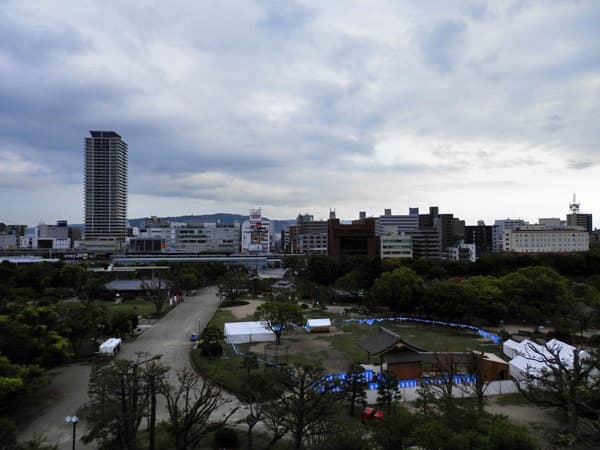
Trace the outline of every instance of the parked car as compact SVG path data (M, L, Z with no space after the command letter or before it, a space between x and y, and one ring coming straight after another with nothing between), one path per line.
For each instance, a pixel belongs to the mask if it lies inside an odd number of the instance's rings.
M375 408L369 407L365 407L362 412L360 417L363 424L371 423L376 424L382 421L385 415L383 411L376 410Z

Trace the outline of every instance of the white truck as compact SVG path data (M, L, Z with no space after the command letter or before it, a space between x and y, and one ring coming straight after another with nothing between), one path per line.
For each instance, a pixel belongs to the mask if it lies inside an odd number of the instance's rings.
M121 338L110 338L105 341L99 346L99 352L103 354L107 354L116 355L120 352Z

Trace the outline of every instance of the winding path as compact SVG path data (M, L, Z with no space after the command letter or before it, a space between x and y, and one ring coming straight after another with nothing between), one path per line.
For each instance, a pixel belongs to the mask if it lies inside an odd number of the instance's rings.
M124 358L135 359L137 352L145 352L153 355L162 354L161 362L171 368L170 377L173 381L177 370L191 366L189 354L190 350L189 336L192 332L197 331L200 324L205 325L212 317L218 306L218 301L215 288L200 289L195 296L186 297L185 302L176 307L134 341L123 344L119 357ZM48 442L58 444L60 450L70 450L72 443L72 427L65 422L65 417L74 414L87 400L87 386L89 375L89 366L82 364L73 364L55 369L51 372L53 376L49 389L55 396L54 401L39 411L39 413L21 433L20 439L32 439L35 434L42 434L48 437ZM78 438L85 432L86 424L84 420L77 425ZM77 449L92 449L96 447L92 444L85 446L78 440ZM226 408L240 406L234 396L226 396L233 401ZM159 405L159 419L165 418L164 408ZM234 419L239 419L245 414L240 410ZM225 410L219 413L224 414Z

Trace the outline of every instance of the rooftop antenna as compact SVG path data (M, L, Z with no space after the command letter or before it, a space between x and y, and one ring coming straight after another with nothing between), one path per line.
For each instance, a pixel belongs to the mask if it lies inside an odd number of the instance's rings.
M577 203L576 200L576 195L574 192L573 196L573 200L572 203L569 204L569 207L572 213L573 214L577 214L579 213L580 203Z

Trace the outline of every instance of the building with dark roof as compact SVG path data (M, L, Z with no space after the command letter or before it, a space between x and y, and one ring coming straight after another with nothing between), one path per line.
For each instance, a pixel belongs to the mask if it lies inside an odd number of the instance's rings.
M481 363L479 368L481 375L485 381L490 381L509 378L509 364L493 354L488 353L467 351L463 352L429 352L419 348L402 339L399 335L384 327L379 327L374 333L358 343L359 347L367 352L369 363L372 357L378 358L381 371L385 367L396 376L397 380L406 380L437 377L441 373L447 371L448 367L452 366L452 371L457 374L473 374L477 362Z

